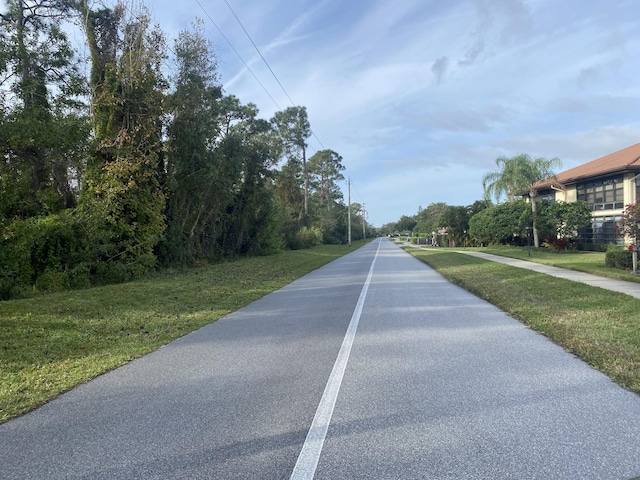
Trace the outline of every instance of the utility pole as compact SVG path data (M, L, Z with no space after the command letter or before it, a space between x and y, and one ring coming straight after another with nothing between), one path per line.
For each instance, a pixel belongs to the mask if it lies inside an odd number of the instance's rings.
M351 226L351 200L350 189L351 181L349 176L348 179L348 245L350 246L352 245Z
M362 217L363 235L363 239L366 239L366 231L365 227L366 223L365 220L366 214L365 205L363 202L362 207Z

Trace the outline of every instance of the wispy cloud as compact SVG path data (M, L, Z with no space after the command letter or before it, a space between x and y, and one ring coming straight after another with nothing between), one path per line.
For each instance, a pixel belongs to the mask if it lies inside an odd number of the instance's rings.
M431 68L431 70L435 77L435 82L440 85L446 73L449 64L449 60L445 55L435 60Z

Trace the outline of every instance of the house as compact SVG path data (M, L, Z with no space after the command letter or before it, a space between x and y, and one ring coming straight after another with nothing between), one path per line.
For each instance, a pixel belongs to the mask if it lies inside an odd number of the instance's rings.
M555 177L566 189L557 189L548 179L538 183L538 199L569 202L580 200L586 201L592 211L592 223L590 227L579 232L580 241L584 243L602 244L623 243L623 239L617 234L615 226L621 222L623 211L626 205L636 203L640 198L640 143L638 143L560 173Z

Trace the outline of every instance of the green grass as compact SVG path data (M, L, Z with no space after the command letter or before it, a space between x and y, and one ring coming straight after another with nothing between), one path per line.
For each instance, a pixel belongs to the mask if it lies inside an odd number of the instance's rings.
M515 318L544 335L604 373L620 385L640 394L640 300L628 296L518 268L469 256L446 249L407 248L407 250L439 272L447 279L495 305ZM560 266L588 264L592 260L583 261L589 254L576 253L573 261L567 254L566 263L551 263Z
M636 282L640 283L640 276L636 275L631 272L605 266L605 252L591 252L571 250L566 251L543 248L531 248L531 256L528 255L527 247L495 246L490 247L476 248L466 248L469 250L478 251L507 257L516 258L568 269L589 273L611 278ZM458 248L454 250L462 250L462 248Z
M289 251L274 256L250 258L182 271L168 272L147 280L84 290L42 295L24 299L0 302L0 423L30 410L71 388L96 376L152 351L169 342L217 319L267 294L361 246L364 242L354 242L353 246L320 246L309 250Z

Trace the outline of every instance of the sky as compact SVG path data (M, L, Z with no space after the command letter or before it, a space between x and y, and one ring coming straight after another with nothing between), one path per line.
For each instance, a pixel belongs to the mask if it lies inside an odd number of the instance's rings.
M368 223L378 227L438 202L456 206L469 205L483 197L482 176L496 168L496 158L526 153L534 157L560 158L562 171L640 142L640 4L633 0L180 0L145 0L152 18L172 40L200 17L216 51L220 79L226 94L236 95L242 103L255 103L264 119L292 105L306 106L313 135L309 140L309 154L329 148L343 156L345 181L340 184L347 202L347 178L351 180L351 201L364 204Z

